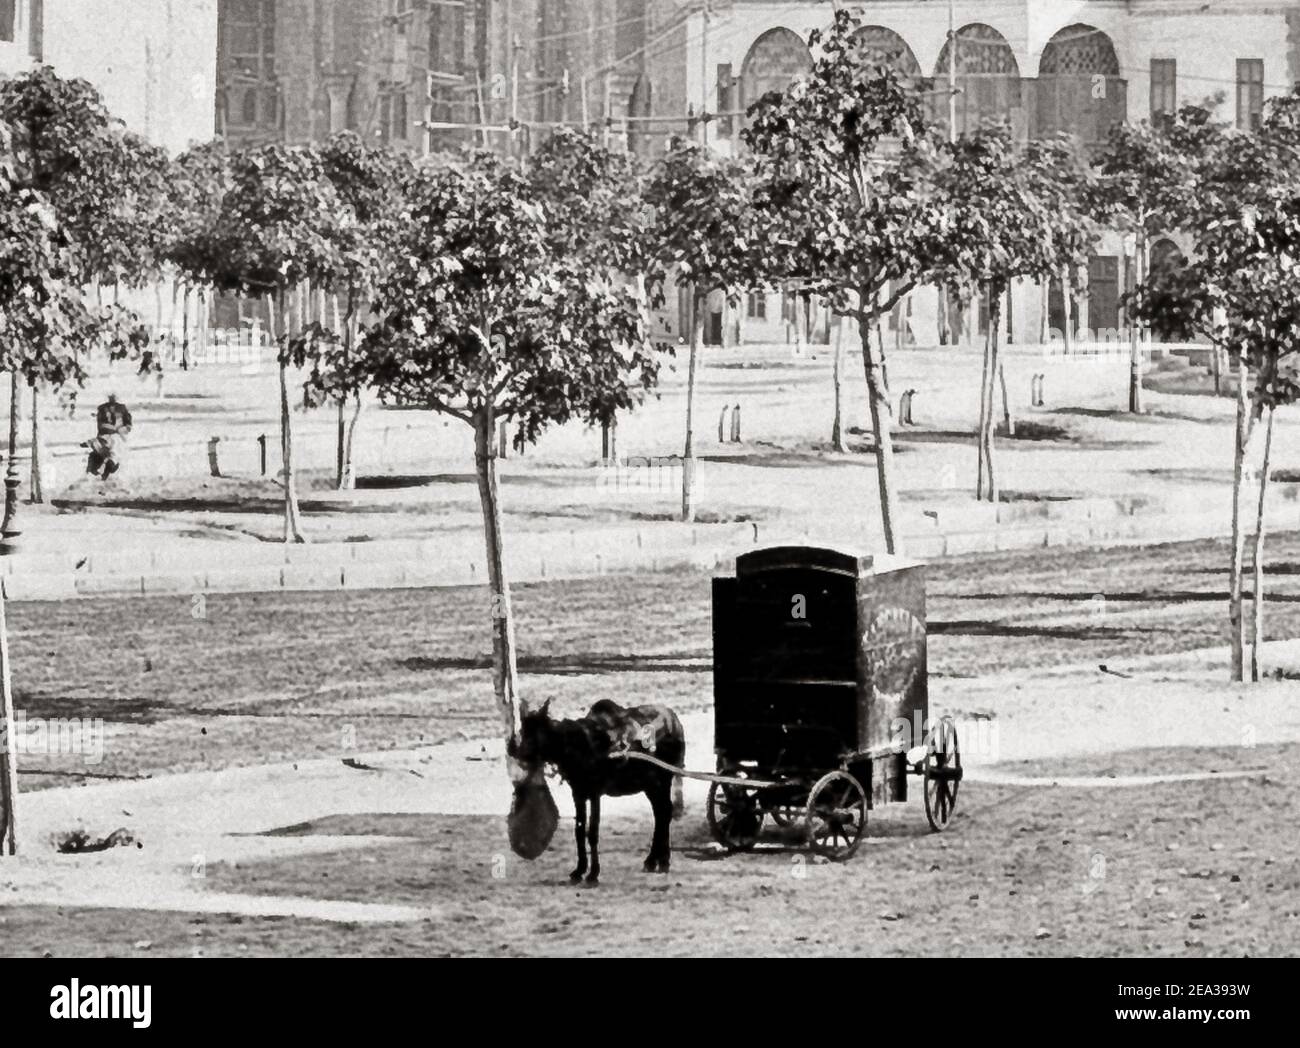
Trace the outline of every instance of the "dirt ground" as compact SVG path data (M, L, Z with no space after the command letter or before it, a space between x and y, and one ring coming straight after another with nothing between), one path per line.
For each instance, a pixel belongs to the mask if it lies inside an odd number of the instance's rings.
M1251 772L1248 777L1130 788L1050 789L966 784L948 833L930 835L916 801L872 812L869 842L846 864L816 862L795 843L771 835L750 854L724 855L712 843L696 811L677 830L672 872L664 877L641 873L640 862L648 843L648 820L614 820L602 835L602 883L594 889L569 885L571 820L564 818L550 852L531 865L510 855L501 818L381 815L339 817L276 831L290 835L373 836L366 847L272 861L220 865L207 870L210 890L416 904L435 908L423 922L385 925L14 906L0 910L0 930L8 955L343 956L478 955L1114 955L1193 956L1292 955L1300 945L1300 837L1287 831L1300 807L1300 746L1221 751L1137 751L1111 758L1052 762L1061 775L1145 773L1155 766Z
M1005 365L1017 436L998 440L999 478L1005 500L1026 503L1098 497L1182 509L1220 505L1226 522L1231 471L1232 399L1208 396L1204 373L1171 356L1151 369L1146 415L1127 414L1128 352L1108 358L1048 357L1028 347L1008 347ZM698 503L703 520L780 522L815 527L830 518L872 542L880 535L862 368L851 359L846 364L844 411L850 451L836 454L829 445L833 414L832 353L820 346L797 357L788 345L709 350L701 361L697 407ZM107 486L77 478L82 458L75 443L87 437L85 411L76 419L46 419L45 429L53 460L46 486L61 509L94 517L106 531L129 517L214 541L279 542L283 533L274 448L278 402L274 368L253 375L217 366L169 375L167 400L156 400L150 387L127 391L136 417L131 465ZM334 411L295 412L295 446L307 532L315 543L414 539L480 529L469 427L428 412L387 409L373 403L364 412L357 443L361 491L341 499L327 490L337 450ZM900 534L924 534L933 525L926 513L967 517L976 473L973 433L978 413L979 350L927 347L891 354L888 371L895 394L916 389L915 425L895 427ZM678 476L659 483L659 468L619 479L599 466L601 433L577 423L548 430L537 445L500 463L506 530L564 531L589 525L670 526L680 504ZM657 395L619 419L617 453L627 463L680 455L684 441L685 376L678 360L665 368ZM1276 468L1292 474L1300 464L1300 430L1282 413L1272 449ZM715 420L737 404L743 408L743 443L718 440ZM222 479L209 476L208 441L219 436ZM261 474L257 436L271 434L270 477ZM1045 375L1046 405L1030 406L1033 376ZM109 383L98 377L82 399L93 405Z
M210 596L202 619L193 617L190 597L14 604L8 609L17 708L33 718L104 718L107 735L103 762L88 767L79 757L30 756L21 763L23 789L301 759L347 749L365 752L495 734L486 592L472 588L413 591ZM938 561L928 568L932 693L942 696L946 682L1002 672L1199 649L1226 643L1227 545L1219 541L1107 550L1029 551ZM710 589L707 575L681 573L596 579L520 587L516 599L524 694L551 698L566 716L582 712L597 699L662 702L686 712L711 705ZM1300 533L1271 537L1267 636L1300 637ZM1267 666L1268 672L1300 675L1300 666Z

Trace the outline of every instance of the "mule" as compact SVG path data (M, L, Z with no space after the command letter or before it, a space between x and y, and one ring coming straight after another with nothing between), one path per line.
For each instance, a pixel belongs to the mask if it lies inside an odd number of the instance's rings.
M626 751L648 753L679 769L685 766L685 734L679 719L670 708L650 705L625 709L609 699L598 701L582 719L553 720L549 714L550 700L537 711L523 714L519 739L510 746L511 755L523 766L532 770L543 764L553 765L573 792L577 865L569 877L573 883L597 884L600 872L599 849L600 797L645 793L653 809L654 829L650 852L643 865L645 872L668 873L670 866L670 822L683 811L681 776L646 762L619 756Z

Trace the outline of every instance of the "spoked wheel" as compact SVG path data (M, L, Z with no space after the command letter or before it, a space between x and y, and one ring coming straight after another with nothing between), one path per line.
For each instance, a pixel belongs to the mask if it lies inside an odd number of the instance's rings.
M927 741L926 754L922 764L924 780L924 799L926 815L932 829L937 832L945 828L955 809L962 773L959 744L955 726L950 718L944 718L933 727Z
M730 851L747 850L753 848L759 838L763 820L763 810L758 800L757 788L715 782L710 785L707 801L707 821L714 839Z
M793 805L781 805L774 807L770 807L766 809L774 824L782 829L787 829L794 825L803 813L802 809Z
M807 842L814 852L834 861L844 861L853 855L865 833L867 824L867 798L862 786L854 776L844 771L834 771L822 777L810 791L805 817Z

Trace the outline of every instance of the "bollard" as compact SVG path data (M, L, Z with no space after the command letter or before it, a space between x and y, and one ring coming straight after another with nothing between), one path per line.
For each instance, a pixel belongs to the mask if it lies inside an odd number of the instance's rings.
M1034 407L1041 407L1045 406L1045 397L1044 392L1045 378L1045 374L1039 373L1034 375L1031 384L1031 405Z
M215 436L208 441L208 456L210 472L211 476L215 478L221 477L218 455L218 448L222 438Z
M260 472L263 477L267 476L268 467L267 454L267 437L264 433L256 439L259 446L260 458Z
M730 406L724 406L719 417L718 430L718 443L725 443L727 439L726 435L727 431L727 427L728 415L731 409Z
M731 442L736 443L741 443L742 439L741 434L741 405L737 403L734 407L732 413L731 436Z
M917 392L915 389L908 389L903 394L900 400L899 411L899 420L901 425L914 425L913 410L913 406L914 398Z

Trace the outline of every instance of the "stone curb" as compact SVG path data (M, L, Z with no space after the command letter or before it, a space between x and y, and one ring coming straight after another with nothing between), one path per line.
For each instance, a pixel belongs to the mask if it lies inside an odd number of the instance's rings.
M93 574L67 571L17 571L1 579L6 599L21 601L54 601L85 597L116 597L237 593L457 587L482 585L487 577L481 558L454 554L446 543L436 555L428 542L421 544L425 557L384 562L345 560L324 564L278 562L244 567L170 572ZM1221 515L1198 513L1145 518L1120 516L1072 522L1052 522L942 534L924 533L904 535L899 542L905 555L925 560L981 553L1074 546L1117 546L1223 537ZM692 529L692 541L671 549L651 548L641 542L620 550L592 552L587 542L548 552L516 550L508 559L511 580L514 584L689 569L709 571L732 566L738 547L815 541L807 533L783 534L774 529L742 525L720 541L715 533L708 543L699 543L699 529ZM1294 512L1273 511L1269 519L1270 529L1285 530L1295 525Z

